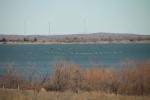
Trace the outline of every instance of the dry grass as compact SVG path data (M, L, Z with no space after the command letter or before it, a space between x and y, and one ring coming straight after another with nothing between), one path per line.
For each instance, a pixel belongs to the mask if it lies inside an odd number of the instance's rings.
M100 92L99 93L97 92L81 92L81 91L77 94L70 92L48 92L42 93L38 92L40 93L35 93L32 91L21 90L17 91L19 90L9 89L10 90L6 89L8 90L0 90L0 100L150 100L150 96L123 96L119 95L117 96L112 94L108 94Z

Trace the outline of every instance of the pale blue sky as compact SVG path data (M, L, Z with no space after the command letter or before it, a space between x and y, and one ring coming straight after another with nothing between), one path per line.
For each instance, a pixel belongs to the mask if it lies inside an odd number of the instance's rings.
M148 34L150 35L150 0L0 0L0 34L24 34L24 21L28 22L27 25L27 33L25 34L48 34L48 22L50 19L51 23L51 33L52 35L61 34L70 34L83 33L84 31L84 19L88 20L87 21L86 23L87 27L87 33L103 32L124 33Z

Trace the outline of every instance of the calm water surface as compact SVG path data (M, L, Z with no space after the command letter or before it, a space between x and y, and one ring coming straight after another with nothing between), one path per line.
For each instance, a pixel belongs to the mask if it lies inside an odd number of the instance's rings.
M38 66L42 72L43 71L44 71L51 67L55 59L60 58L64 59L68 61L72 61L76 63L82 67L89 67L95 64L97 65L101 64L105 64L106 65L111 66L125 60L137 60L142 61L149 60L150 58L150 44L28 44L24 45L0 45L0 66L4 66L2 65L9 62L15 62L18 67L20 68L29 67L34 64Z

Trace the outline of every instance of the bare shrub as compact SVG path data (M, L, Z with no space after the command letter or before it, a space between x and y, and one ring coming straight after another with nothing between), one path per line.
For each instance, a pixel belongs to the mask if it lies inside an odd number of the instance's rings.
M83 83L84 90L89 91L104 91L109 93L113 93L117 95L117 94L130 95L140 95L149 94L150 88L150 61L143 62L129 61L122 66L123 67L119 67L103 68L104 69L96 68L90 68L86 70L83 71L84 80Z
M84 72L84 85L83 86L84 90L89 91L99 91L101 88L102 72L100 69L96 68L92 68L90 69L86 69Z
M150 91L150 85L147 84L150 84L150 80L149 82L150 76L150 63L149 61L147 62L131 62L126 64L126 66L124 66L121 70L121 75L120 73L121 78L120 83L121 81L121 86L119 90L120 94L133 95L141 95L149 93L147 92Z
M79 88L79 87L81 83L81 79L82 77L80 73L80 68L75 64L71 62L66 62L62 60L58 60L60 61L55 61L53 65L53 70L51 78L51 82L50 86L51 84L50 88L49 86L50 90L61 91L69 90L73 88Z
M118 79L119 79L117 75L115 74L117 74L116 71L115 71L111 68L105 68L103 72L103 78L102 83L104 87L104 89L102 89L110 93L115 93L117 95L118 94L119 84L120 84Z
M29 65L31 66L25 70L26 75L24 77L25 85L24 83L24 88L30 90L39 91L40 87L40 84L41 80L39 70L37 65L35 64L31 64L33 65Z
M21 76L17 70L16 66L17 66L15 63L12 62L4 64L2 68L1 67L1 71L3 75L2 74L3 78L2 76L1 80L2 81L1 84L2 85L7 88L16 88L19 86L17 85L22 85L23 84L23 80L22 80Z

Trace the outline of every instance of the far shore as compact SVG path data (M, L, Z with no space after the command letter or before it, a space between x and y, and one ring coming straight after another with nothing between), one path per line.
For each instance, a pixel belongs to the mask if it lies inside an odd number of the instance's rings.
M0 45L5 44L134 44L132 43L137 44L149 44L150 42L150 40L135 41L125 40L121 40L119 41L110 41L112 42L108 41L104 41L92 42L67 42L61 41L63 42L49 41L12 41L14 42L10 41L4 42L0 42Z

